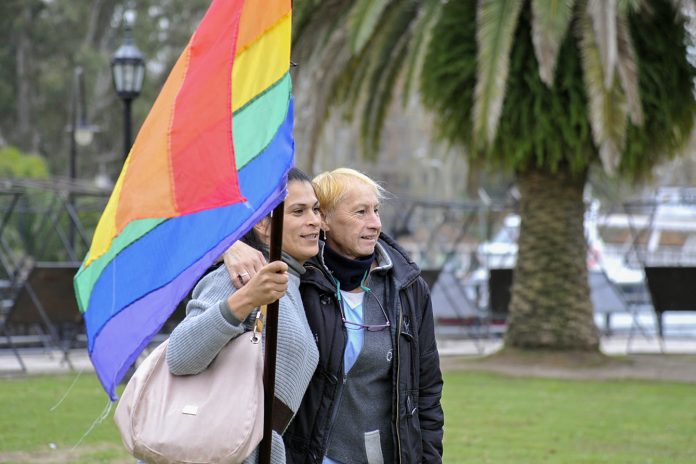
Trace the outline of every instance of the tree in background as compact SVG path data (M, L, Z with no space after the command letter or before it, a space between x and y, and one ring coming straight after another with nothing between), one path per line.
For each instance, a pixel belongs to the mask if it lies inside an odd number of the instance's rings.
M20 150L12 146L0 147L0 178L5 177L28 178L47 178L49 173L46 164L45 159L38 155L22 153Z
M134 131L138 128L156 97L168 73L209 4L209 0L99 0L83 1L61 0L5 0L0 3L0 83L0 139L26 152L36 153L45 157L54 175L67 175L68 165L70 111L75 67L80 66L84 69L87 110L90 122L102 128L91 146L80 150L81 175L94 175L97 171L97 158L112 162L112 178L120 171L122 159L122 104L113 90L109 59L122 42L124 10L131 9L135 14L133 29L137 45L146 56L147 71L142 95L135 101L133 109Z
M494 0L466 1L309 0L296 2L294 58L300 65L296 88L298 125L305 125L299 152L313 158L318 136L331 108L343 104L348 116L358 118L366 154L375 157L387 108L399 88L407 95L417 81L424 104L434 112L439 137L462 148L474 163L513 172L521 194L521 227L505 346L517 348L598 351L599 341L589 294L583 221L584 215L583 192L591 165L600 164L607 173L636 181L646 177L657 162L672 157L691 134L695 112L694 69L687 59L688 36L678 2L666 0Z

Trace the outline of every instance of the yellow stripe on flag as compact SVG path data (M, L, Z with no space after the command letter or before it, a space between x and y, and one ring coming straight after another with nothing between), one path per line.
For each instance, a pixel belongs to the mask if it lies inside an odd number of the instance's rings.
M291 0L246 0L245 2L240 24L236 47L236 56L240 56L243 51L254 43L258 39L269 29L287 15L291 10Z
M131 157L128 157L118 179L105 209L99 221L94 233L88 257L82 266L86 268L91 263L107 252L116 234L116 213L119 202L123 184L129 167Z
M291 14L288 14L275 26L254 43L235 58L232 74L232 110L236 111L284 76L289 67L291 39ZM254 79L249 79L248 76L254 76Z

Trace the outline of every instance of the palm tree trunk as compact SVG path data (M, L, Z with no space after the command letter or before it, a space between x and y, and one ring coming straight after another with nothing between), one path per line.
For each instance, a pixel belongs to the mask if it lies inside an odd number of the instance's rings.
M586 263L586 246L583 221L584 217L583 189L587 177L586 173L574 176L564 173L551 173L539 171L532 171L517 176L521 195L521 220L518 255L514 276L508 326L504 342L508 348L598 351L599 343L598 331L593 320L593 312L590 296Z

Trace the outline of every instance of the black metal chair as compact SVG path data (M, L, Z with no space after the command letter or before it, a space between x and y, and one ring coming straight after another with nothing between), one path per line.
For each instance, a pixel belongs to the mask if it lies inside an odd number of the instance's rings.
M27 369L18 351L18 345L38 345L48 349L59 349L63 354L63 359L72 369L72 364L69 357L69 350L74 347L79 335L84 333L82 316L78 309L73 290L73 278L80 264L73 262L40 262L34 264L19 290L17 296L4 319L0 324L0 331L17 358L23 371Z
M672 311L687 311L696 312L696 267L660 266L646 266L644 270L649 292L656 315L658 336L663 339L664 333L664 324L663 319L664 313Z
M429 288L432 290L436 283L440 275L442 268L433 268L429 269L421 269L421 276L425 281Z
M513 279L513 269L509 268L498 268L496 269L489 269L488 289L489 293L489 316L493 324L504 324L507 319L511 297L511 290Z

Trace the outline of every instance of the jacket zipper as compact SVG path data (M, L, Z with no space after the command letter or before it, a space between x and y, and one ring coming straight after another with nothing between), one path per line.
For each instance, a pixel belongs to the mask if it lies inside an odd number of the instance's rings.
M341 383L338 387L338 394L336 399L334 403L330 425L327 435L326 435L323 447L324 449L323 455L325 456L328 451L328 443L331 437L334 428L337 415L342 397L343 388L345 384L347 375L343 374Z
M401 363L400 356L400 342L401 328L403 316L403 311L399 308L399 316L396 343L396 364L397 368L396 381L396 434L397 438L398 460L399 464L402 460L402 456L400 434L400 387L399 389L400 381L400 367Z
M332 408L333 408L331 416L330 425L322 447L323 449L322 461L328 450L328 443L332 435L342 396L343 391L347 378L346 374L344 373L345 351L347 341L347 331L344 325L341 324L344 335L344 342L340 367L341 379L342 377L341 383L337 385L338 390L336 399L333 402ZM340 304L339 300L338 304Z
M396 433L397 439L398 461L400 464L402 461L402 457L400 433L400 425L401 421L400 414L400 369L401 365L400 352L400 342L401 330L403 319L403 309L399 303L398 313L399 311L396 344L396 392ZM396 299L398 299L401 291L411 285L417 280L418 276L415 277L402 286L397 292L394 302L396 305Z
M323 443L321 453L322 451L321 462L328 451L328 443L333 432L334 427L343 392L343 388L347 379L346 374L343 372L344 368L344 355L347 342L347 332L345 326L341 324L344 335L344 342L340 367L341 381L337 386L338 390L336 399L333 402L330 422L328 432ZM312 268L323 274L325 272L320 268L310 264L307 268ZM322 289L322 287L315 284L318 288ZM340 301L336 301L337 304L340 304ZM338 377L335 378L338 384ZM325 288L322 290L330 290ZM315 333L315 337L319 336Z

